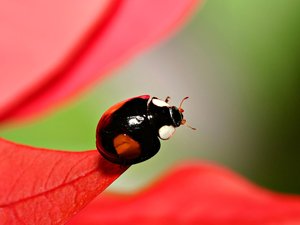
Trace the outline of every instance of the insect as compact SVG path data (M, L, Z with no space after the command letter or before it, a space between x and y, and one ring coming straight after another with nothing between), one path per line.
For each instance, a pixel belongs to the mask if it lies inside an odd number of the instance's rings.
M122 165L129 165L138 163L147 160L156 154L160 148L160 139L167 140L173 136L175 129L181 125L185 125L193 129L195 129L186 124L186 121L183 117L182 103L189 97L185 97L181 102L179 107L171 106L168 104L170 97L167 97L164 101L148 95L143 95L125 100L109 108L102 116L98 124L96 134L96 144L98 150L104 158L114 163Z

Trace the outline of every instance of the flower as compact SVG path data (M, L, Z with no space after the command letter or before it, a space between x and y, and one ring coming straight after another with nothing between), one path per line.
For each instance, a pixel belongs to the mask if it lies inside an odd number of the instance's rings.
M188 161L176 167L152 186L143 191L132 196L105 194L96 199L78 214L72 218L68 225L74 225L87 224L91 225L102 224L112 225L131 224L155 224L159 225L168 224L192 224L215 225L250 225L257 224L261 225L280 224L300 224L300 200L299 196L290 196L271 192L255 185L225 168L208 163L196 161Z
M126 1L114 0L112 1L94 1L88 4L74 1L26 2L26 6L21 3L8 2L1 6L3 18L0 22L3 35L0 42L1 51L0 56L2 62L0 82L2 96L0 100L0 122L6 125L33 117L53 109L57 104L84 89L99 77L107 73L145 47L167 35L183 21L195 7L197 0L171 1L154 1L138 0ZM188 163L176 169L151 188L133 196L103 195L70 221L69 224L97 223L114 224L164 224L169 223L178 224L295 224L299 222L300 203L298 197L282 195L261 189L222 168L197 162ZM13 143L0 138L0 194L0 220L2 224L64 224L85 206L128 168L105 161L96 150L76 153L35 148Z

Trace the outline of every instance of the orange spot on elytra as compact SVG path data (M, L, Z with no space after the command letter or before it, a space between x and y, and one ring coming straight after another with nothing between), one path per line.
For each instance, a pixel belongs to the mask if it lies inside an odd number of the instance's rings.
M113 142L115 149L119 156L123 157L121 158L132 159L137 158L141 153L141 151L140 144L129 136L125 134L120 134L114 138Z

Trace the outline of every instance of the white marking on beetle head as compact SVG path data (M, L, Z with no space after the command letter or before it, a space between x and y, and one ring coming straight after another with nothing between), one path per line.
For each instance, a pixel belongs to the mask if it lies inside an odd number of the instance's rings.
M164 101L163 101L159 99L154 98L153 100L152 98L152 103L157 106L160 107L166 107L164 106L169 107L170 107L170 105Z
M163 140L169 140L167 139L171 138L175 131L175 128L173 126L165 125L166 126L162 126L159 130L159 137Z

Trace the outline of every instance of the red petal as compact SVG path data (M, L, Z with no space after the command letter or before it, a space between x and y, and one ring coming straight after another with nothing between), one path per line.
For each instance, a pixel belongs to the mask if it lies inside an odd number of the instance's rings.
M45 225L64 224L66 220L76 213L91 200L102 191L120 175L127 169L111 163L101 157L99 153L95 151L91 151L76 153L33 148L27 146L19 145L0 139L0 179L1 183L0 188L0 218L1 224L7 225L16 224L38 224Z
M1 15L5 12L6 18L1 25L1 33L6 35L0 39L0 46L2 50L0 54L0 62L6 66L0 66L0 73L8 76L1 76L0 85L1 94L0 107L0 120L25 117L37 113L69 96L76 91L94 80L142 49L165 36L180 25L194 7L198 0L184 0L176 2L169 0L165 1L155 0L151 1L145 0L117 1L101 1L93 0L92 3L68 1L61 1L55 0L46 4L33 1L24 5L15 5L15 3L6 3L7 5L0 7Z
M117 1L103 0L105 1L93 0L87 4L80 1L64 0L65 1L56 0L44 2L30 0L25 2L1 1L0 13L1 17L0 24L1 37L0 38L0 88L1 92L0 105L0 109L1 115L15 107L19 107L25 101L30 101L29 97L48 83L56 76L60 76L58 72L65 68L74 57L79 54L80 49L89 39L94 29L102 24L107 14L111 12Z
M68 225L80 225L85 224L94 225L102 224L111 225L126 224L155 225L170 224L231 225L252 225L256 224L263 225L273 225L300 224L300 198L296 196L290 196L273 193L258 187L252 184L240 177L225 169L210 165L205 165L198 163L188 163L175 170L151 188L134 196L103 195L95 201L90 204L81 212L71 219Z

